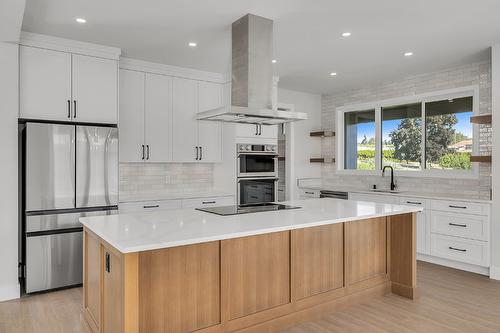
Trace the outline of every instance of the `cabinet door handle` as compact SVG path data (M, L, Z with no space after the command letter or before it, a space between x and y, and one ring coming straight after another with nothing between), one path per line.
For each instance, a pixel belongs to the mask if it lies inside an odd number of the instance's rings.
M195 147L196 155L195 160L199 160L199 155L198 146Z
M258 124L254 125L256 126L256 131L255 135L258 135L259 131L258 130Z
M105 268L106 272L110 273L110 255L107 251L105 254Z
M262 133L262 126L263 125L259 124L259 135L263 134Z
M203 201L202 204L214 204L217 202L215 201Z
M199 160L202 160L203 156L203 153L202 148L204 148L200 146L199 148L200 150L200 155Z
M149 145L146 145L147 151L147 155L146 159L149 160L150 158L150 150Z
M303 193L308 194L309 194L313 195L314 193L315 192L310 192L306 191Z
M74 102L74 106L73 114L74 116L72 117L76 119L77 117L77 102L76 100L72 101Z
M143 143L142 148L142 160L145 160L145 146Z
M71 118L71 101L69 100L67 100L68 107L68 111L67 116L68 119Z
M463 227L467 227L467 225L465 224L459 224L453 223L449 223L450 226Z
M412 204L422 205L422 203L420 202L412 201L408 201L405 203Z
M159 208L159 205L144 205L143 208L146 209Z
M449 249L452 250L461 252L465 252L468 250L464 249L463 249L452 247L450 245Z
M465 206L459 206L453 205L449 205L450 208L466 209L468 208Z

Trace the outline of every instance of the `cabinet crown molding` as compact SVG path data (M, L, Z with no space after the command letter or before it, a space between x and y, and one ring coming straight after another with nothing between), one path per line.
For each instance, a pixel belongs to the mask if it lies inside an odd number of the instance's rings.
M155 74L159 74L176 77L218 83L222 84L230 82L230 78L229 74L224 74L193 69L157 63L140 60L136 59L121 57L120 62L120 69L133 70Z
M22 31L19 44L22 45L48 49L65 52L85 55L117 60L119 60L121 53L121 49L102 45L84 42L52 36L33 33Z

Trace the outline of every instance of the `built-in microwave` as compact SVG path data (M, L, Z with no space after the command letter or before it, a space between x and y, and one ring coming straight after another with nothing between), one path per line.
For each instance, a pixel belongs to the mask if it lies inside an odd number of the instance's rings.
M238 144L237 149L237 178L250 177L278 177L278 160L277 145Z

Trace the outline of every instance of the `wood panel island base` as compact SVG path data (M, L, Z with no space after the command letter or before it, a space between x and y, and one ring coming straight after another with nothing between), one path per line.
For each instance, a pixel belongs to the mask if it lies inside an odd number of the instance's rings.
M343 222L165 248L123 253L95 233L84 222L84 299L83 318L93 332L142 332L146 333L165 332L274 332L303 321L319 317L329 312L391 292L413 300L416 293L416 261L415 212L370 218Z

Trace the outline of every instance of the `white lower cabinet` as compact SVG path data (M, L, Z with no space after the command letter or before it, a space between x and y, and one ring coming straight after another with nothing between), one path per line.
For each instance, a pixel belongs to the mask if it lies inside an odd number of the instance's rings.
M298 190L299 194L299 199L318 198L320 198L320 190L314 189L307 189L303 188Z
M449 259L475 265L487 267L489 266L489 243L485 242L468 239L437 234L431 234L431 254L438 257Z
M461 269L485 273L490 265L490 205L486 203L414 197L361 193L349 193L349 199L354 200L384 203L397 203L404 205L421 206L424 211L416 213L417 252L420 259L442 264Z
M182 200L159 200L157 201L147 201L135 202L119 203L119 213L132 213L137 212L158 211L180 209L182 206Z
M235 205L235 200L234 196L226 196L222 197L214 197L202 198L182 199L182 208L201 208L205 207L226 206Z
M154 211L159 211L172 210L184 208L196 208L220 206L227 206L235 204L235 197L231 195L232 196L208 197L204 197L180 199L163 200L151 201L129 202L119 204L119 213L132 213Z

